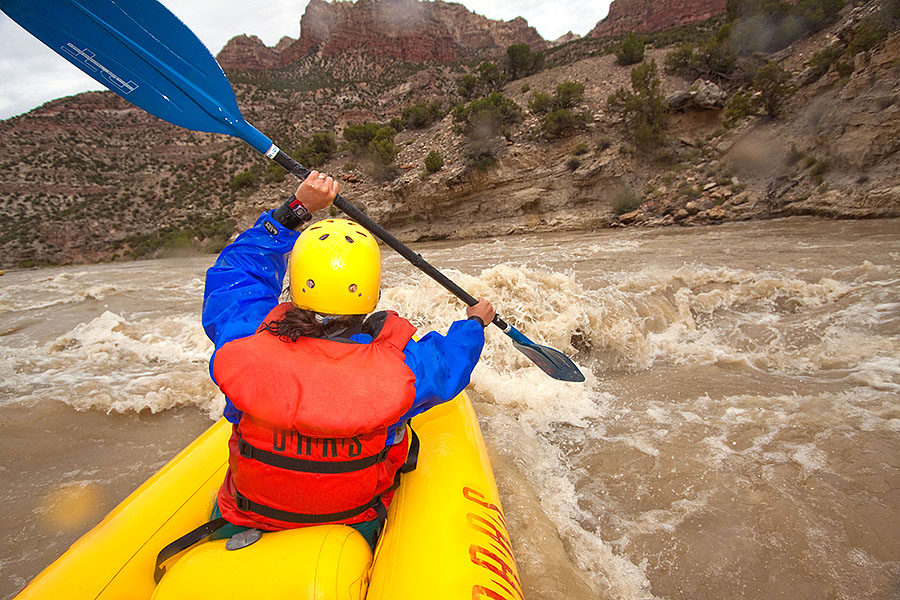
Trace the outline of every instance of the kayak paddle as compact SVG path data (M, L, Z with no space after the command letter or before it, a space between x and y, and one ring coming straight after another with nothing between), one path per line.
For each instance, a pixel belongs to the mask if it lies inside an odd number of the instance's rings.
M229 81L213 56L191 30L166 8L155 0L0 0L0 9L38 39L93 78L134 105L168 122L191 130L224 134L239 138L301 179L305 179L309 172L242 117ZM333 204L365 227L415 266L470 306L478 301L339 194ZM492 322L511 338L515 346L547 374L559 380L581 382L585 377L569 358L557 350L534 343L497 315Z

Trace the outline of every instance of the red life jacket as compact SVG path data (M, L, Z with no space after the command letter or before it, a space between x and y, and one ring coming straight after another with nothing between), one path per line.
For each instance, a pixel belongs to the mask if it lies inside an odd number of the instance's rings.
M292 343L264 330L221 346L215 356L212 375L220 388L243 414L229 441L229 468L217 499L222 514L230 523L275 531L321 523L356 523L382 517L396 486L409 449L408 435L399 443L387 444L387 430L413 406L415 377L404 361L403 350L416 328L394 312L372 315L384 321L370 344L302 337ZM285 302L274 309L264 321L279 320L291 305Z

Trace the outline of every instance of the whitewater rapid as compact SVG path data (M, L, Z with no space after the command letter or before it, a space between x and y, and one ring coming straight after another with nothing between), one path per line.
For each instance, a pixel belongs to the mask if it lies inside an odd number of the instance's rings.
M900 435L900 223L893 221L843 222L793 219L705 228L535 235L417 245L416 249L474 295L488 297L504 317L535 341L568 353L587 376L584 384L557 383L532 365L498 329L491 330L470 388L497 476L527 598L885 598L900 583ZM0 552L1 596L8 597L220 413L224 401L206 372L211 346L199 324L204 272L214 257L191 258L12 272L0 278L0 447L8 458L0 472L11 517L0 529L10 543ZM396 309L424 331L444 330L464 312L459 301L386 250L384 291L379 307ZM85 517L63 526L52 517L60 497L85 503Z

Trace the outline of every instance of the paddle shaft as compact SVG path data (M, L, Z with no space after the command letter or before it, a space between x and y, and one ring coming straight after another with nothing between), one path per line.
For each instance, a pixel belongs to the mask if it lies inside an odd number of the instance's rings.
M476 305L479 301L429 263L419 254L415 252L375 222L364 212L352 204L342 196L338 194L333 203L347 215L365 227L414 266L430 277L454 295L470 306ZM310 171L287 154L279 149L272 160L302 180L308 176ZM496 314L492 323L505 332L509 330L509 325Z
M0 9L65 59L134 105L166 121L193 130L230 135L241 139L300 178L305 179L309 171L277 148L270 139L243 119L232 88L219 65L199 39L164 6L151 0L0 0ZM477 300L343 198L338 195L334 202L341 210L364 226L412 264L470 306L477 304ZM496 315L492 321L511 339L515 347L550 376L563 381L584 381L584 377L573 361L557 350L536 344Z

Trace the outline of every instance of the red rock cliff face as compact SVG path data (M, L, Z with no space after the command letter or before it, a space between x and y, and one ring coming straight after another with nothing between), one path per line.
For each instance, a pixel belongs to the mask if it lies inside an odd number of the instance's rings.
M528 43L536 50L545 48L548 44L523 18L517 18L507 22L491 20L468 11L464 6L440 1L422 2L415 0L360 0L353 2L310 0L300 22L301 38L288 45L283 39L276 48L266 48L258 39L240 36L230 41L218 56L224 69L261 69L290 64L314 50L319 50L328 56L347 52L362 52L375 56L385 56L413 62L436 61L446 63L462 60L500 56L508 46L517 43Z
M217 57L218 61L223 68L228 69L236 68L257 70L275 68L279 66L281 53L277 47L269 48L256 36L241 35L231 39L221 51Z
M595 27L587 36L599 37L626 34L630 32L652 32L706 20L724 13L727 0L614 0L611 5L608 16Z

